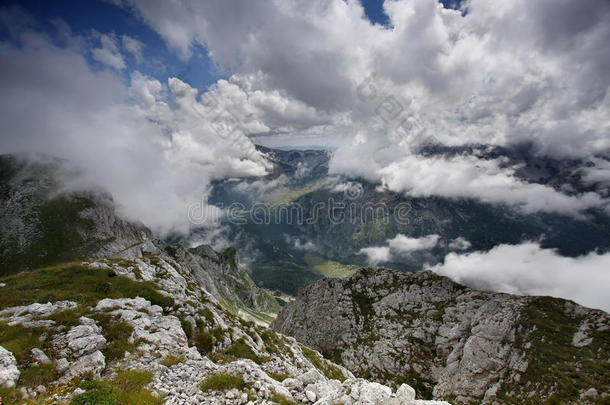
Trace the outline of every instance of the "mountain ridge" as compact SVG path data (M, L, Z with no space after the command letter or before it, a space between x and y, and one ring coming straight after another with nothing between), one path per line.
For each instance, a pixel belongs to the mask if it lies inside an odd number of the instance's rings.
M363 268L352 276L342 279L322 279L302 289L296 299L284 307L272 325L275 330L313 347L359 376L388 384L399 383L407 377L413 386L427 398L444 399L456 403L536 404L543 403L605 403L610 395L607 391L610 366L607 354L610 349L610 316L601 310L589 309L561 298L520 296L471 289L430 271L407 273L378 268ZM602 396L589 400L583 395L592 388Z

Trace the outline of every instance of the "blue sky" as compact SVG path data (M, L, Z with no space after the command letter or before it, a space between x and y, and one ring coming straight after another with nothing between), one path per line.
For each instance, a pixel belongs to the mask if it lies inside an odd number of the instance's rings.
M204 89L223 76L217 72L203 47L199 47L199 52L195 52L190 60L186 62L179 59L174 52L169 50L160 35L152 30L130 11L116 6L107 1L97 0L78 1L70 0L57 0L53 1L37 0L16 1L12 0L4 3L9 6L16 5L27 11L34 18L38 28L54 39L58 40L57 30L52 21L57 18L63 19L72 29L73 34L84 36L89 36L95 30L102 34L113 33L119 36L126 35L136 39L144 44L142 61L138 63L132 55L125 55L126 68L122 73L127 82L131 72L136 70L165 82L170 77L177 77L197 88ZM88 55L88 59L93 66L103 67Z
M202 91L219 79L228 76L217 70L207 54L207 50L202 45L195 45L199 48L187 62L178 58L175 52L169 50L162 37L129 10L115 5L108 1L98 0L79 1L69 0L27 0L23 1L9 0L4 2L4 6L18 6L29 12L36 22L37 28L56 40L58 39L57 29L53 23L53 19L60 18L68 24L74 35L91 36L94 31L104 34L113 33L119 36L127 35L143 43L143 58L139 63L132 55L126 55L126 68L122 72L125 81L128 82L130 74L135 70L164 82L170 77L177 77ZM372 23L388 26L390 21L383 10L383 0L361 0L366 15ZM454 8L460 4L460 0L440 0L445 6ZM100 68L104 67L88 55L89 60L93 67Z

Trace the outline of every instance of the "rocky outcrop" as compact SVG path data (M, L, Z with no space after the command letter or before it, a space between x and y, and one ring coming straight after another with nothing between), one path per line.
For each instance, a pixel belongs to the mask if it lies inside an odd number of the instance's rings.
M408 383L430 398L451 398L456 402L510 403L515 397L523 399L522 403L536 403L542 399L553 398L568 402L580 400L578 396L591 388L607 392L607 380L596 382L596 373L588 367L609 368L610 324L608 315L602 311L588 309L568 301L546 297L525 297L472 290L431 272L407 273L367 267L348 279L324 279L301 290L296 300L284 307L272 325L274 329L319 350L359 376L390 384ZM580 380L571 379L569 369L576 370Z
M40 402L61 403L89 392L98 383L92 382L76 388L74 381L105 380L111 384L117 373L129 370L151 374L146 390L167 404L284 404L291 403L328 405L342 403L346 405L385 404L401 405L436 404L415 399L416 391L406 384L394 388L353 376L348 370L325 359L317 352L302 345L295 340L239 318L222 305L216 297L201 287L193 273L168 256L142 256L136 260L118 259L99 259L47 269L41 272L23 273L2 279L8 289L21 288L23 296L1 299L22 302L20 306L0 306L0 327L10 328L22 346L29 349L18 360L8 351L0 350L0 375L7 386L17 385L16 398L37 398ZM51 296L75 283L82 286L74 300L59 300L43 304L30 302L38 291L37 277L52 278L54 273L66 284L53 285L58 291L47 291ZM231 376L241 382L234 387L215 386L203 389L201 383L215 376ZM35 379L40 385L33 387L28 379L44 365L46 381L41 376ZM100 290L112 295L137 295L119 298L100 298ZM75 276L66 278L60 277L62 269ZM109 280L83 284L83 277L87 280ZM29 377L20 380L20 373Z
M17 362L15 358L12 353L5 349L4 347L0 346L0 387L11 388L15 386L19 378L20 372L17 367Z

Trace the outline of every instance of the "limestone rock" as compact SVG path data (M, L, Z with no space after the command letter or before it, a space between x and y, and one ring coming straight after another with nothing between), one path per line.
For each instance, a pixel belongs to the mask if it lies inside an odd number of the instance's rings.
M0 346L0 387L11 388L15 386L20 376L20 372L17 367L17 362L15 358L12 353L5 349L4 347Z

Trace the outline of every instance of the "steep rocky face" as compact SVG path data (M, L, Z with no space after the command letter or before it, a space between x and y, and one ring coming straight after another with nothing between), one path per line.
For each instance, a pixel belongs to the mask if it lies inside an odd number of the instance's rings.
M301 290L296 300L284 307L272 325L274 329L318 350L359 376L390 384L409 383L427 397L448 399L456 403L601 403L610 399L610 317L603 311L588 309L569 301L548 297L525 297L473 290L431 272L407 273L367 267L348 279L323 279Z

